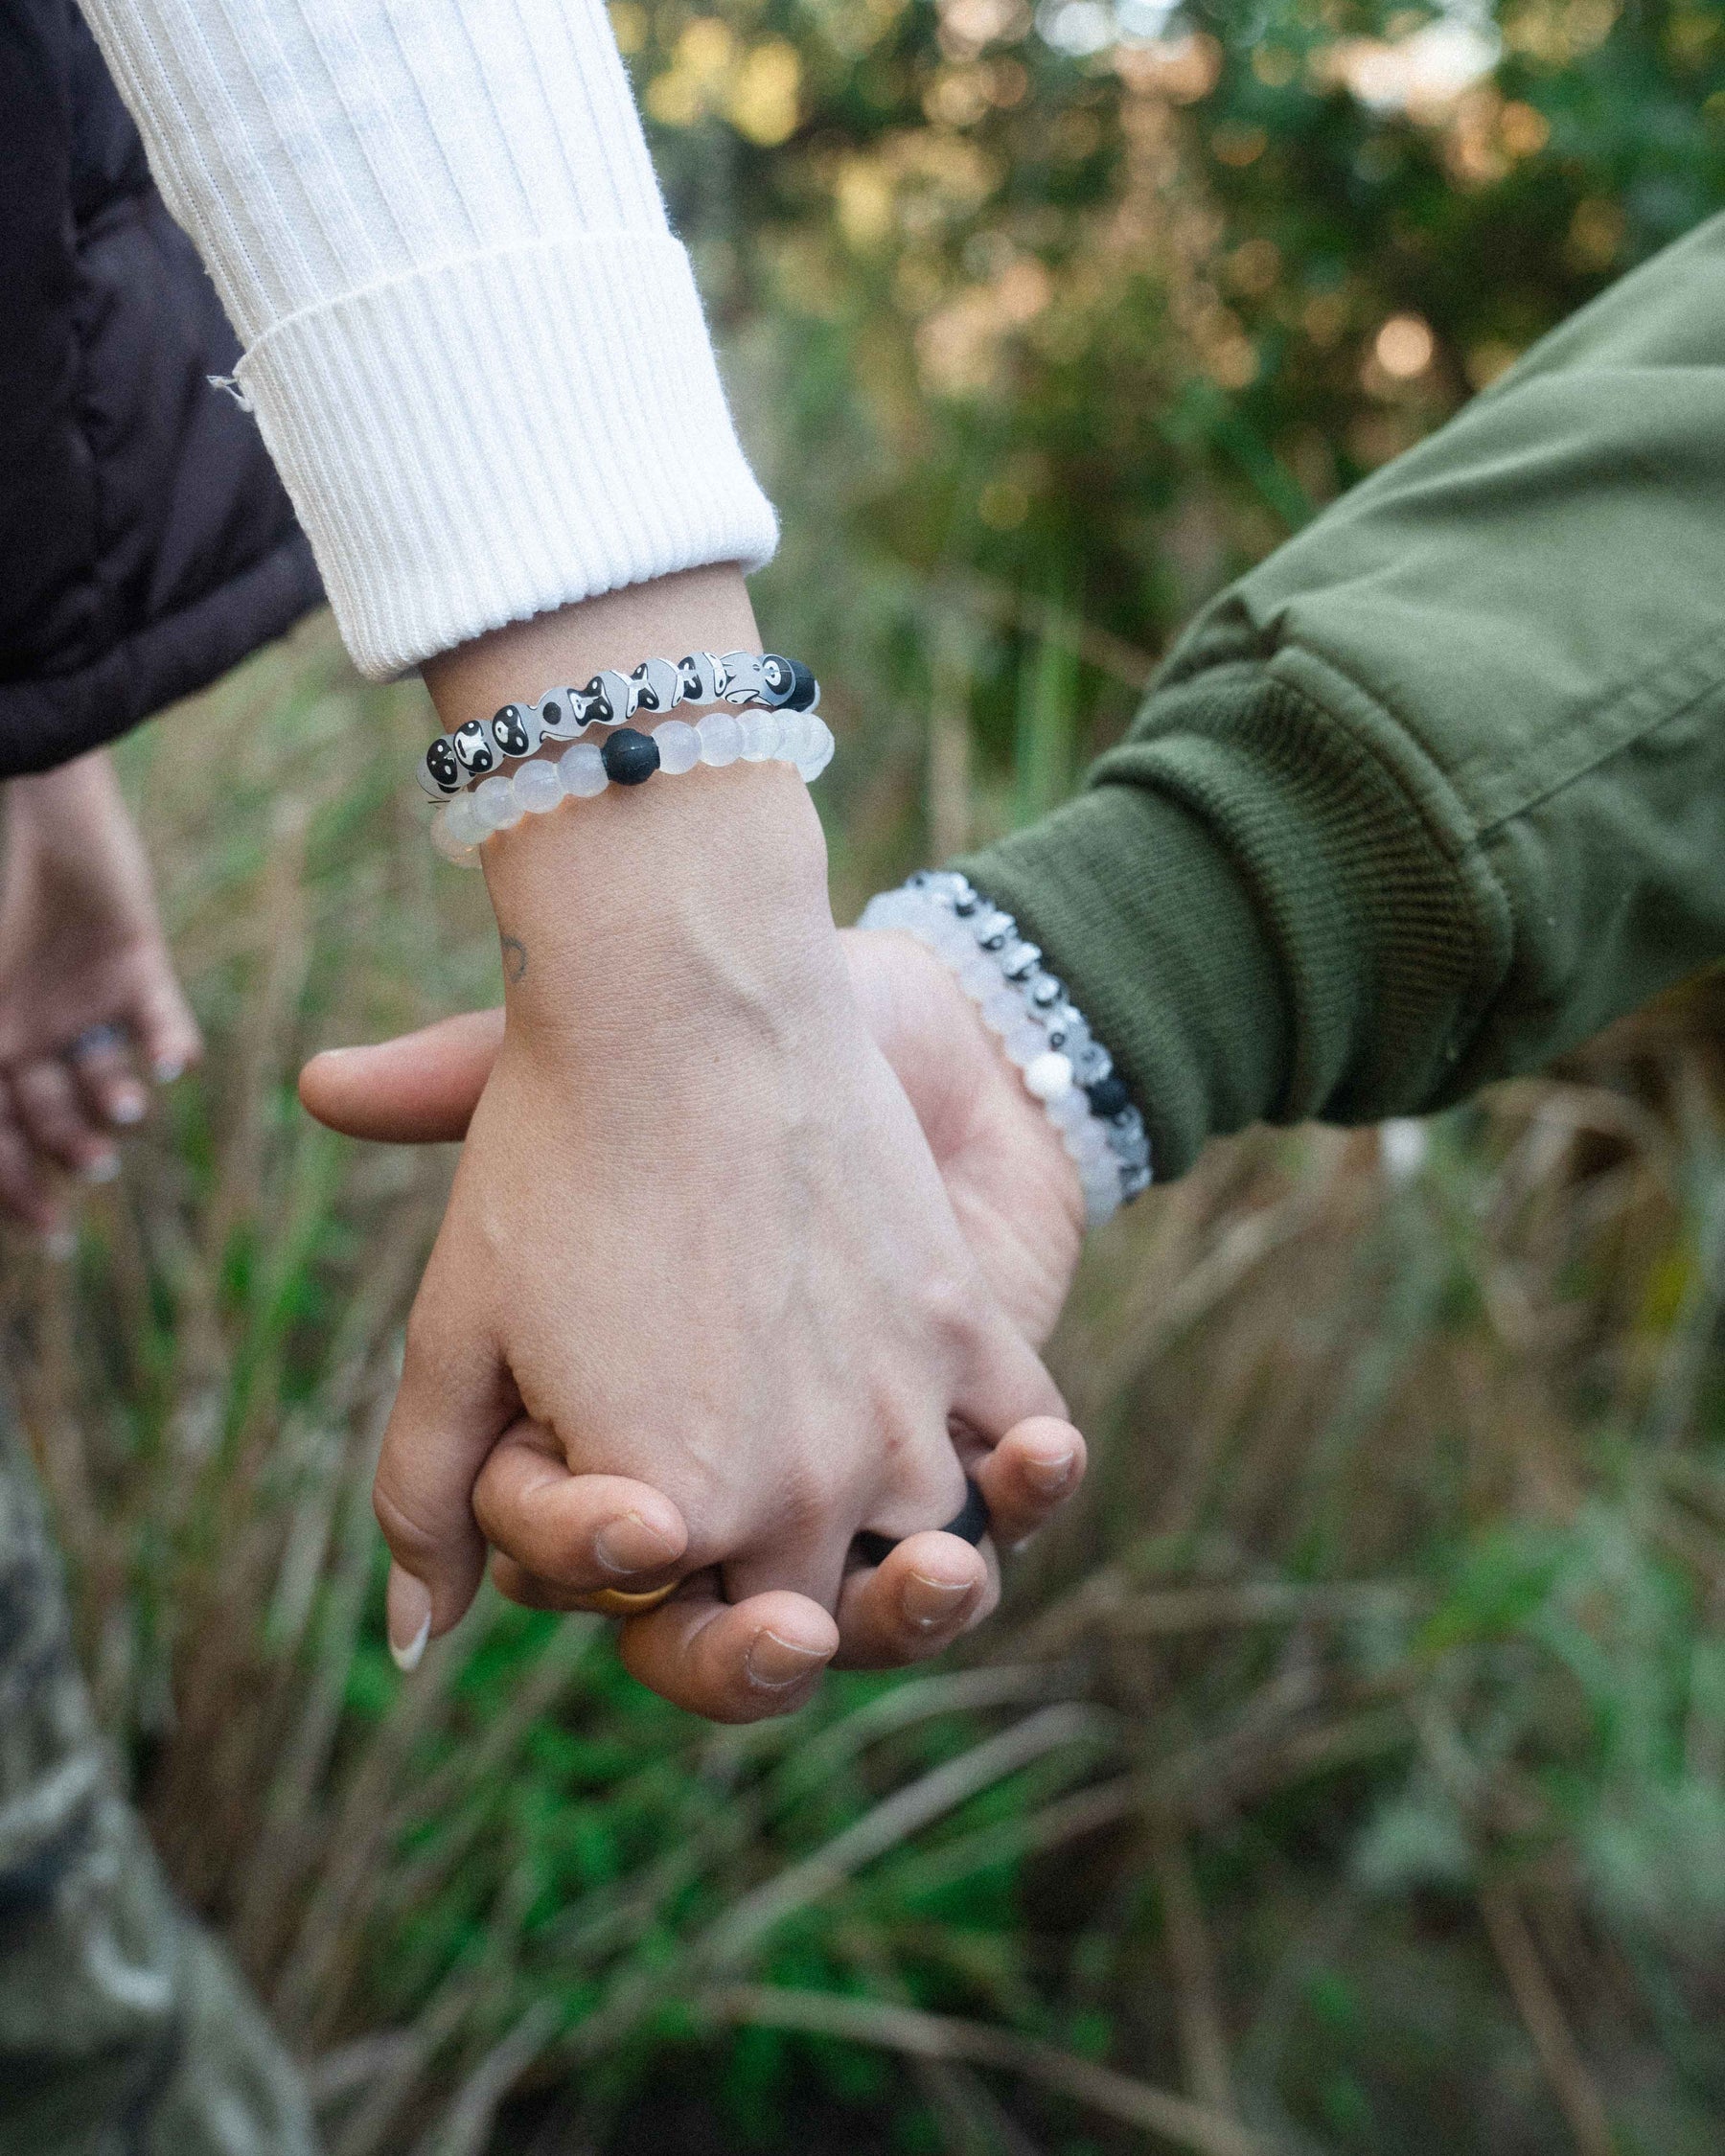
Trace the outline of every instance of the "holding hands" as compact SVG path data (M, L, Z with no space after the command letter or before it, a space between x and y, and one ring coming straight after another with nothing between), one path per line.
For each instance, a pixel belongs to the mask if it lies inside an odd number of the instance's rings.
M948 1532L974 1479L999 1542L1028 1534L1079 1481L1084 1448L1031 1344L1048 1331L1076 1260L1084 1211L1078 1178L1056 1135L943 967L906 936L836 932L826 900L824 843L804 786L783 766L760 765L741 784L701 769L647 800L615 793L497 834L484 855L505 955L506 1007L388 1044L316 1058L301 1081L311 1112L360 1135L467 1138L448 1211L412 1316L402 1385L380 1461L376 1506L393 1553L389 1633L406 1663L472 1602L490 1544L498 1583L520 1601L572 1608L598 1590L677 1593L624 1624L622 1653L632 1673L669 1698L721 1719L750 1719L802 1704L827 1663L897 1663L936 1650L991 1610L1000 1587L995 1553ZM639 650L756 642L739 577L721 570L680 579L676 636L657 635L638 617L663 586L580 609L604 664ZM451 657L467 677L431 685L471 707L507 693L474 671L580 679L577 666L517 648L500 662L478 646ZM532 622L501 635L512 646L551 631Z

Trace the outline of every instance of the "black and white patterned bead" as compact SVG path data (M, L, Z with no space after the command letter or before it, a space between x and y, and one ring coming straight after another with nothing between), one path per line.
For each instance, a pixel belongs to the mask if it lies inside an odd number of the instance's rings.
M545 741L573 741L590 725L621 726L643 715L664 717L680 705L726 705L812 713L819 707L819 686L809 668L781 654L734 652L719 655L702 652L673 660L646 658L628 675L605 668L581 688L556 686L532 704L507 703L488 721L472 721L430 745L417 772L421 788L432 800L446 800L496 770L502 762L535 755Z
M1042 966L1041 949L1021 936L1013 917L981 896L964 877L953 871L921 871L898 890L878 895L864 907L860 927L908 931L947 964L1001 1044L1031 1094L1042 1102L1080 1174L1089 1226L1099 1226L1152 1181L1150 1148L1142 1118L1103 1044L1094 1039L1081 1012L1068 998L1064 982Z

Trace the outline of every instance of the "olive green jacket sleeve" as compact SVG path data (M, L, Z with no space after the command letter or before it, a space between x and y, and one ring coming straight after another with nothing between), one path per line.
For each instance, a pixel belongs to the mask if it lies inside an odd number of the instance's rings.
M1147 1115L1161 1176L1182 1172L1207 1138L1257 1119L1361 1121L1439 1108L1493 1078L1535 1067L1725 950L1725 218L1639 268L1547 339L1433 438L1360 485L1208 608L1170 656L1126 741L1100 760L1075 801L960 865L1039 942L1115 1054Z

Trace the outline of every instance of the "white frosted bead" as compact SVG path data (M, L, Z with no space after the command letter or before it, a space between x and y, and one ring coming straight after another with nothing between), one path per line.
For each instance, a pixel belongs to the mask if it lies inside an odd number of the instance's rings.
M585 741L574 744L559 760L558 768L564 792L576 798L589 798L603 791L609 783L600 748L595 742Z
M1026 1067L1024 1074L1024 1084L1033 1096L1046 1103L1061 1099L1073 1089L1073 1074L1071 1063L1065 1055L1056 1050L1039 1056Z
M696 727L682 721L672 718L654 729L653 738L659 750L660 770L678 775L693 768L701 760L701 740Z
M1047 1036L1043 1028L1026 1018L1014 1023L1002 1037L1002 1045L1009 1059L1016 1065L1026 1069L1047 1052Z
M503 776L494 776L484 780L475 790L472 796L477 814L489 830L504 830L520 821L524 812L517 799L513 780Z
M980 1014L983 1020L994 1031L1003 1034L1024 1012L1023 999L1006 989L1000 988L990 994L980 1005Z
M743 737L742 755L745 760L756 762L770 760L775 757L784 731L777 712L750 711L743 715L740 722Z
M860 919L860 926L872 929L905 929L916 918L917 908L905 893L894 891L879 894L869 900Z
M1105 1132L1093 1117L1076 1129L1064 1132L1062 1139L1064 1149L1082 1169L1111 1157Z
M832 760L836 745L834 736L825 722L809 713L811 722L810 738L815 745L810 753L798 761L798 769L806 783L812 784L820 776Z
M716 710L707 714L699 722L696 730L700 738L702 761L709 766L723 767L733 763L742 754L744 739L743 729L736 714Z
M434 817L431 827L431 839L434 848L442 858L450 862L464 861L473 851L473 845L451 830L446 811Z
M527 814L544 814L557 807L564 795L563 782L558 771L548 759L537 759L520 766L514 777L515 795L518 801Z
M776 756L799 769L814 746L810 715L806 713L786 711L780 713L780 738Z
M1087 1100L1081 1089L1074 1088L1046 1105L1047 1113L1058 1128L1067 1131L1075 1131L1093 1119Z
M490 826L483 821L470 794L462 794L453 799L443 812L444 824L456 843L466 847L477 846L489 834Z

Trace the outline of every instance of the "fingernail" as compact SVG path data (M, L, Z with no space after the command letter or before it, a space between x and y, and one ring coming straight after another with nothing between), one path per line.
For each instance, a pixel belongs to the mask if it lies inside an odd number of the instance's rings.
M127 1089L116 1094L111 1102L109 1112L112 1122L122 1126L132 1126L143 1120L147 1112L147 1101L141 1092Z
M183 1058L167 1057L158 1060L151 1066L151 1077L157 1085L170 1085L183 1075L186 1066Z
M78 1169L79 1180L89 1184L103 1184L115 1180L122 1170L119 1154L111 1149L106 1149L86 1158Z
M77 1246L76 1232L69 1226L61 1225L42 1231L41 1244L45 1255L50 1261L60 1264L69 1263L76 1253Z
M787 1640L767 1628L756 1635L748 1653L746 1667L749 1682L759 1689L785 1690L814 1675L829 1659L827 1652L806 1648Z
M392 1658L402 1674L412 1673L420 1664L429 1635L432 1612L430 1593L424 1583L396 1565L391 1567L386 1598L388 1639Z
M920 1630L928 1631L954 1620L964 1604L976 1594L975 1581L940 1580L913 1571L907 1580L900 1595L901 1609L906 1617Z
M1026 1457L1022 1464L1025 1479L1038 1494L1050 1499L1059 1495L1071 1482L1076 1463L1076 1450L1070 1450L1056 1458Z
M662 1532L631 1511L609 1522L594 1534L594 1553L601 1566L613 1574L624 1576L662 1569L680 1553Z

